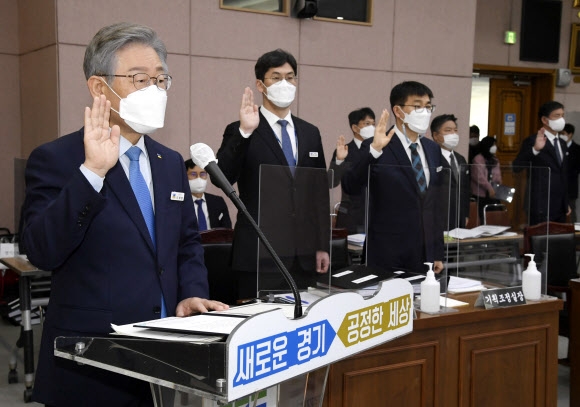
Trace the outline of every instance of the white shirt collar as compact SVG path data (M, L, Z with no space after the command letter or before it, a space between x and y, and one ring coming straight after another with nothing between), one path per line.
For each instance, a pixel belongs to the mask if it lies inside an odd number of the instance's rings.
M545 130L545 134L553 145L554 143L554 139L557 138L556 135L555 135L551 133L547 130Z
M452 151L441 148L442 155L443 155L449 162L450 158Z
M399 138L401 142L406 149L413 143L403 132L399 130L399 129L395 124L395 132L396 134ZM417 138L416 143L417 143L419 148L423 147L422 146L420 140L422 138L420 134Z
M123 156L127 151L129 148L133 146L130 141L128 141L125 137L121 135L120 139L119 150L119 157ZM140 148L144 156L144 157L148 159L148 155L144 142L144 138L145 137L141 136L137 143L134 145Z
M356 138L353 138L354 141L357 147L358 148L360 149L362 142L362 141Z
M260 108L260 111L267 121L271 127L275 124L278 125L278 120L282 120L278 116L268 110L262 105ZM282 119L288 121L288 125L292 127L294 127L293 122L291 116L291 112L289 111L286 117Z

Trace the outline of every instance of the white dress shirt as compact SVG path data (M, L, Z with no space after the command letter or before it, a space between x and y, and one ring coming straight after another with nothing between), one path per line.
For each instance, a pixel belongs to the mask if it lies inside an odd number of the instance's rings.
M211 226L209 218L209 214L206 200L205 199L205 193L204 193L201 198L198 198L192 194L191 195L192 198L194 202L196 219L197 219L197 210L198 206L195 202L196 200L201 199L203 200L202 205L202 209L206 220L207 230L211 229Z

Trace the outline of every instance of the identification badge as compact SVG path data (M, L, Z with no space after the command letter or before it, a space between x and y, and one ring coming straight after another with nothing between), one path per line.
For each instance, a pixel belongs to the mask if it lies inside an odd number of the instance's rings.
M181 192L172 191L171 194L171 200L176 201L184 201L184 194L185 193Z
M314 158L318 158L318 152L309 152L309 157Z

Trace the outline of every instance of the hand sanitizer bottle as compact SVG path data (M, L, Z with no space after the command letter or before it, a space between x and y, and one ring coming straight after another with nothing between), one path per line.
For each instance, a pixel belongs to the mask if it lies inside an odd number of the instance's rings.
M525 254L525 256L530 256L530 260L528 264L528 268L523 272L522 277L522 289L524 296L526 300L540 300L541 296L541 274L538 270L536 266L536 262L534 260L534 254Z
M440 305L440 284L435 278L434 273L432 269L433 263L426 262L425 264L429 266L426 278L421 284L420 305L421 311L435 313L439 311Z

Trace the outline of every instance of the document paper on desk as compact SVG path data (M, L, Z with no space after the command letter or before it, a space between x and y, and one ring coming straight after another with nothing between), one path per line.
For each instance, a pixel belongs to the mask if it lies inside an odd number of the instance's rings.
M458 239L463 239L483 237L489 237L497 235L509 229L511 227L506 226L482 225L471 229L457 228L449 231L448 234L450 237Z

